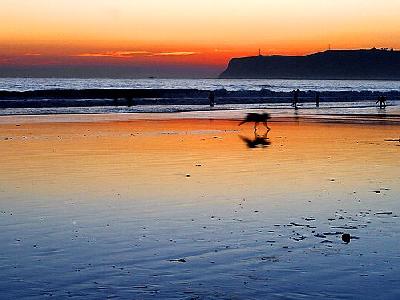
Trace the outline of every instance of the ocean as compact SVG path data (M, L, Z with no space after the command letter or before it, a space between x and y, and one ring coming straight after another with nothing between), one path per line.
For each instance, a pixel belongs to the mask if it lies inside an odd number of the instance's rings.
M229 91L250 90L248 91L266 89L276 91L288 92L298 88L302 90L337 91L400 91L400 81L349 80L293 80L271 79L105 79L53 78L0 78L0 90L13 91L24 91L54 89L156 89L193 89L210 90L225 89Z
M375 93L384 92L400 92L400 81L344 80L302 80L226 79L83 79L75 78L71 79L61 78L0 78L0 91L28 91L58 89L69 89L73 90L90 89L187 89L241 91L253 91L268 90L276 92L290 92L295 89L303 91L340 92L356 92L367 91ZM273 99L263 99L256 103L248 101L248 97L241 96L232 103L218 103L214 108L210 108L205 102L197 103L180 101L176 104L167 105L150 103L145 105L125 106L104 106L78 107L62 107L0 108L0 115L33 115L56 114L109 114L132 113L162 113L218 111L231 111L267 110L276 115L293 115L294 111L290 104L290 98L286 103L278 102ZM316 110L314 102L300 102L300 109L295 113L299 115L378 114L400 114L400 99L394 98L388 100L388 106L385 110L381 110L377 107L374 99L358 100L345 102L338 98L337 101L322 99L320 108ZM230 117L230 114L224 114L223 117Z

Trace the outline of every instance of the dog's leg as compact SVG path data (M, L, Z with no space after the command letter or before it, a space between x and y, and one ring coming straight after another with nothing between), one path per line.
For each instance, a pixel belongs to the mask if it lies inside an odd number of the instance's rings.
M257 131L257 125L258 127L259 122L255 122L254 127L254 131L255 135Z
M264 125L267 129L267 131L270 131L271 129L268 125L267 121L262 123L264 124Z

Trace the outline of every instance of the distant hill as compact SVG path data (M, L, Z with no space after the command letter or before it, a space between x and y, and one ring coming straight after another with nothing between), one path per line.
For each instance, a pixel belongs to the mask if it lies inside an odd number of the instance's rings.
M400 80L400 51L373 48L369 50L330 50L305 56L257 56L231 59L227 68L220 76L220 78L249 78L272 79L360 79L383 80Z

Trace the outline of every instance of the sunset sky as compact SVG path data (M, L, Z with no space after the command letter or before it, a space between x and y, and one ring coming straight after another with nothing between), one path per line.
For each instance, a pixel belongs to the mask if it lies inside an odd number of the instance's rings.
M336 49L347 49L381 47L400 48L400 0L203 0L0 0L1 5L0 16L0 76L23 74L37 76L53 73L57 76L109 76L113 77L126 76L130 77L153 76L176 77L213 77L223 70L230 57L256 55L260 47L264 55L279 54L305 54L327 49L329 44Z

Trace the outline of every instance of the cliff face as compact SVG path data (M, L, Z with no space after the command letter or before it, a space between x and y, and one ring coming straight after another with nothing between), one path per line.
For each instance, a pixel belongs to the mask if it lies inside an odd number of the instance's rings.
M243 78L288 79L363 79L386 80L400 80L400 51L370 49L372 50L331 50L304 56L261 56L238 58L233 58L229 63L228 67L220 76L220 78Z

